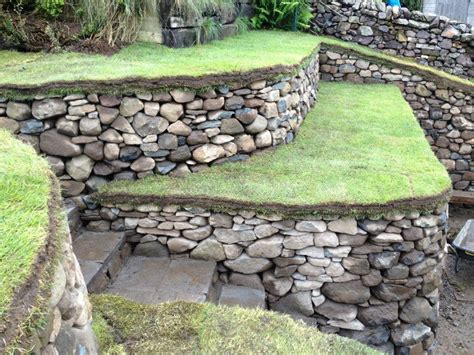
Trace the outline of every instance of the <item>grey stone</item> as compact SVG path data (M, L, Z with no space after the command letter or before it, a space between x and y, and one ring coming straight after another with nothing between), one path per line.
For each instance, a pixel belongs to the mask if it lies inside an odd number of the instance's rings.
M144 104L139 99L130 97L124 97L121 102L120 107L120 114L125 117L129 117L133 116L143 109L144 108Z
M351 257L347 257L342 260L342 264L345 269L354 274L361 275L365 275L369 274L370 270L370 265L367 259L363 258L363 259Z
M134 254L138 256L153 257L169 257L169 255L168 248L160 243L156 241L152 242L142 243L140 243L136 246L134 250Z
M165 103L161 108L160 110L160 114L170 122L176 122L179 118L183 116L184 112L184 107L180 104L169 103Z
M265 288L259 275L255 274L251 274L249 275L238 273L232 272L229 277L229 283L240 286L244 286L246 287L260 290L265 291Z
M219 228L217 227L224 228L232 228L233 222L232 216L225 214L212 214L209 218L209 224L214 227ZM224 231L221 232L224 233Z
M66 162L66 171L74 180L79 181L84 181L88 179L92 171L94 165L94 161L85 155L81 155L74 157Z
M251 134L256 134L264 131L267 127L267 119L259 115L258 115L254 121L245 128L246 132L247 132Z
M322 221L300 221L296 223L295 229L299 231L306 232L316 232L321 233L325 231L326 231L326 223Z
M337 283L325 283L322 288L322 293L327 297L334 301L342 303L354 304L358 304L363 303L369 300L371 296L369 287L364 286L360 280L356 280L354 281L345 282Z
M377 253L372 253L368 255L369 261L372 266L373 267L377 269L388 269L392 267L397 264L400 256L400 252L395 252L385 251L387 252Z
M253 258L248 256L247 254L243 253L237 258L233 260L228 260L224 261L224 265L231 270L239 273L246 274L250 274L259 273L267 270L271 268L273 264L270 260L263 258Z
M386 302L390 302L406 300L411 298L415 296L417 292L416 288L407 287L402 285L383 283L371 289L374 296Z
M314 310L319 314L324 316L329 319L340 320L347 322L349 322L355 319L357 315L358 311L358 307L354 305L345 304L341 303L337 303L328 299Z
M64 157L72 157L80 155L82 151L81 147L72 143L72 141L70 137L60 134L55 130L48 130L40 135L40 147L41 151L49 155Z
M193 157L197 162L204 163L209 163L224 156L225 156L225 151L223 147L218 145L210 144L204 144L193 151Z
M221 133L224 134L234 135L245 132L244 131L244 129L242 125L237 119L233 118L228 118L226 119L222 119L221 129Z
M160 149L169 150L177 149L178 147L178 137L173 134L167 133L163 133L165 134L160 134L158 140L158 145ZM179 120L175 123L180 122Z
M276 296L284 296L290 291L293 284L293 279L290 277L283 277L277 278L272 271L267 271L263 273L263 284L266 290L270 293Z
M359 307L359 310L357 318L364 324L368 326L377 326L389 324L393 323L398 321L398 302L392 302L387 304L365 307Z
M314 244L314 238L312 234L301 234L303 235L287 236L285 238L283 244L285 248L290 249L296 250L303 249L307 247L315 245Z
M36 118L42 120L50 118L58 117L67 114L67 105L62 99L58 98L54 98L52 99L46 99L39 101L34 101L32 107L32 115Z
M339 241L337 236L334 232L330 232L326 231L327 232L319 233L315 233L314 236L314 245L317 247L336 247L339 245Z
M199 243L194 250L190 254L191 257L196 259L207 260L222 261L226 259L226 256L222 244L213 238L209 238Z
M32 114L31 107L27 104L18 102L10 101L7 103L6 112L7 116L12 119L19 121L25 120L31 118Z
M195 241L199 241L204 239L210 236L212 232L212 227L208 225L207 225L194 229L189 230L185 230L182 232L184 237Z
M363 343L373 346L382 345L386 344L389 340L390 336L390 329L386 326L376 326L372 327L366 327L362 330L355 331L353 330L340 330L339 335L350 338ZM390 351L386 352L383 350L377 349L382 353L394 354L392 343Z
M291 293L281 298L276 302L271 305L271 309L277 311L289 314L302 314L306 316L310 316L314 314L314 311L310 291L302 291L304 292Z
M178 103L187 103L191 102L195 99L196 93L193 91L176 90L172 90L171 92L170 90L170 94L174 100Z
M80 120L79 125L80 132L84 135L89 136L97 136L102 133L102 129L99 118L91 118L85 117Z
M370 238L370 239L372 243L377 244L385 244L398 243L403 242L403 238L400 234L388 233L381 233L379 234Z
M279 236L274 236L267 238L258 240L254 242L254 243L247 247L247 254L252 257L257 257L274 258L280 256L282 249L283 237L278 235Z
M328 229L333 232L340 233L342 233L352 235L356 235L358 231L357 224L356 220L353 218L341 218L336 220L335 220L328 223Z
M421 323L417 324L402 324L401 326L397 327L392 330L392 340L396 346L406 346L413 345L422 341L428 338L431 334L431 329L427 326Z
M148 116L141 112L136 114L134 118L132 123L133 127L138 135L145 137L149 135L157 135L163 133L167 129L169 125L168 121L160 117L156 117Z
M196 247L198 243L185 238L181 238L180 237L176 238L171 238L169 239L167 244L169 249L171 253L182 253L190 250Z
M155 167L155 160L149 157L140 157L132 163L131 167L130 165L131 170L138 172L150 171L151 170Z
M401 310L400 315L400 319L407 323L417 323L421 322L425 320L430 316L432 309L430 304L427 299L419 297L415 297L415 298L408 300Z
M375 234L376 235L382 233L390 222L385 220L374 220L364 219L366 220L359 221L358 224L360 228L367 232L371 234Z
M177 162L185 161L189 159L192 155L190 150L188 146L184 145L185 146L180 146L176 149L171 152L168 158L170 161Z

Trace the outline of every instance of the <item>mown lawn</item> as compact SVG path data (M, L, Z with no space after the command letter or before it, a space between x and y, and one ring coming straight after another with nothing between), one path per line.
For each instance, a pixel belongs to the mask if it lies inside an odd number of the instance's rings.
M8 133L0 129L0 325L3 321L15 291L29 279L33 270L33 266L38 257L39 250L44 246L48 233L49 224L48 217L48 202L50 194L50 183L47 162L36 154L33 148L15 139Z
M384 204L405 199L418 199L435 196L448 190L451 185L447 172L434 155L408 104L403 98L398 88L390 85L360 85L345 83L321 83L318 101L315 108L307 117L295 141L272 152L254 156L246 162L230 163L213 167L200 173L191 174L184 178L175 178L167 176L156 176L133 182L119 181L106 185L101 189L99 198L108 198L117 194L126 193L136 196L154 196L163 197L172 196L194 198L205 197L256 204L311 205L331 204L364 205ZM128 203L126 198L117 201Z
M393 56L352 43L329 37L319 37L308 34L277 31L251 31L246 33L204 45L181 49L174 49L150 43L134 43L111 56L82 54L69 52L57 53L21 53L13 51L0 50L0 86L19 85L34 87L55 82L76 82L80 88L80 82L89 81L119 80L129 78L157 79L170 76L186 76L197 77L219 73L242 72L271 67L278 65L289 66L298 64L307 57L322 43L333 45L360 53L364 56L425 72L439 77L474 88L474 83L407 59Z
M204 304L177 302L153 306L141 305L117 296L103 295L94 295L92 299L94 310L94 330L98 338L101 354L272 354L306 354L329 355L378 354L378 352L355 341L337 336L320 333L317 329L306 326L301 322L295 322L288 316L262 310L252 310L235 307L226 307Z

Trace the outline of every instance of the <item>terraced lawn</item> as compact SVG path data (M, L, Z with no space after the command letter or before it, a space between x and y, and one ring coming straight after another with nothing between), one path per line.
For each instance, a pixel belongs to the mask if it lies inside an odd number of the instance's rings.
M294 142L270 152L254 156L246 162L224 164L184 178L157 176L133 182L119 181L106 185L100 191L99 200L128 203L134 199L152 199L182 202L218 207L233 203L245 205L270 207L274 206L293 207L303 210L325 206L343 207L344 213L350 213L352 208L378 206L396 202L408 205L417 201L423 206L423 199L441 196L450 190L451 183L446 171L434 155L408 104L397 87L388 85L360 85L345 83L322 83L316 107L307 117Z

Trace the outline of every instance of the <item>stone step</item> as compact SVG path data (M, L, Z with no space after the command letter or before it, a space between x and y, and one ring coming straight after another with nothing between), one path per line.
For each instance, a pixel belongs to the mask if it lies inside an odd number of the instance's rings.
M217 280L216 262L210 261L204 261L185 258L174 259L136 256L132 256L127 261L126 265L105 292L119 295L143 304L156 304L173 301L208 302L216 302L216 291L213 283Z
M248 308L261 308L266 309L265 295L265 291L263 290L251 288L245 286L241 286L230 284L224 284L221 288L221 292L218 301L218 305L237 306Z
M126 237L124 232L93 232L81 229L78 236L73 243L73 249L81 267L89 292L99 292L106 288L112 279L118 274L130 252L129 247L125 243Z

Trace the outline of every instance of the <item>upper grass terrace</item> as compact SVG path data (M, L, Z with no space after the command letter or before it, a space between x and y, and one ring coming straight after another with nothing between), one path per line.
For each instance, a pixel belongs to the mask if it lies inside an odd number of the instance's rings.
M474 83L433 68L421 65L411 60L393 56L352 43L328 37L319 37L308 34L276 31L252 31L204 45L181 49L173 49L151 43L135 43L110 56L85 54L68 52L56 53L21 53L13 51L0 51L0 96L14 97L40 94L77 92L83 90L95 90L128 92L135 90L158 89L171 86L201 88L214 85L227 84L235 80L257 80L275 75L292 73L322 45L333 46L346 51L353 52L376 61L419 72L429 79L446 81L466 89L474 90ZM248 76L249 73L259 71L258 75Z
M432 152L408 104L403 98L397 87L389 85L358 85L346 83L321 83L319 101L314 110L309 113L295 141L278 149L251 157L249 161L215 166L201 173L191 174L185 178L175 178L167 176L156 176L133 182L119 181L105 185L96 197L103 202L122 203L143 203L150 202L191 204L217 208L226 207L249 208L266 211L273 210L295 213L373 214L399 210L427 209L447 199L451 184L448 174Z

